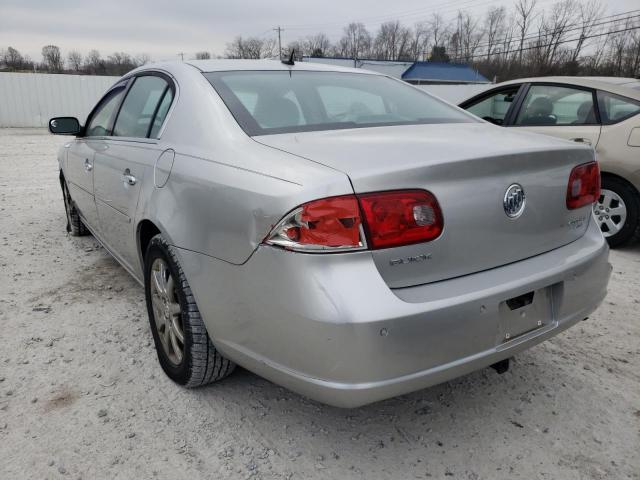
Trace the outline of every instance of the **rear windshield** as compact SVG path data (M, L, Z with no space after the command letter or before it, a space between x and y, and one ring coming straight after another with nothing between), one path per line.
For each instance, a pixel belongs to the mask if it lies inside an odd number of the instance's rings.
M232 71L204 73L245 132L251 136L282 133L400 125L476 122L471 116L421 91L395 80L379 75L333 72L287 71Z

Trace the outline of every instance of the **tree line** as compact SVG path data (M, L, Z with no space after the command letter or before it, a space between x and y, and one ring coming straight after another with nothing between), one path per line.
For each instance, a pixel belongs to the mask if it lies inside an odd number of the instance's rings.
M11 46L5 49L0 50L0 70L22 72L71 73L97 75L109 75L120 76L135 68L150 62L151 58L147 54L132 56L125 52L116 52L103 58L98 50L91 50L88 54L83 56L79 51L70 50L65 57L57 45L46 45L41 50L42 60L38 62L31 60L29 56L21 54L17 49Z
M518 0L511 9L491 5L481 17L460 9L453 19L447 20L441 13L434 13L428 18L409 26L396 20L382 23L374 32L369 31L363 23L353 22L344 27L341 37L333 44L325 33L319 33L288 43L281 54L286 56L293 48L298 56L327 56L377 60L456 62L470 64L490 79L495 78L500 81L527 76L558 75L606 75L636 77L640 76L640 9L616 15L607 15L606 8L600 0L562 0L545 9L540 7L536 0ZM279 55L274 38L238 37L228 44L225 53L226 58L267 58Z
M275 37L248 37L238 36L226 45L223 58L277 58L294 50L296 56L337 57L356 59L415 61L424 60L470 64L488 78L500 81L527 76L556 75L606 75L640 77L640 9L610 16L601 0L561 0L547 8L541 8L535 0L518 0L512 8L490 6L480 17L462 9L450 20L438 12L409 26L397 20L384 22L372 33L363 23L353 22L344 27L341 37L334 43L325 33L319 32L287 43L279 53ZM79 52L70 50L65 57L56 45L42 47L42 60L38 64L12 47L0 51L0 69L19 71L69 72L104 75L120 75L151 60L147 55L132 56L123 52L115 52L104 59L96 49L84 56ZM192 58L201 59L213 58L209 51L195 52Z

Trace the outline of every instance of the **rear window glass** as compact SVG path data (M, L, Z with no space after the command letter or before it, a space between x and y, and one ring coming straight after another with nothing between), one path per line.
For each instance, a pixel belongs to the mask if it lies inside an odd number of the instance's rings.
M231 72L212 72L204 74L219 94L242 128L250 135L254 135L382 126L439 123L476 122L471 116L423 92L395 80L379 75L333 72L287 71L235 71Z

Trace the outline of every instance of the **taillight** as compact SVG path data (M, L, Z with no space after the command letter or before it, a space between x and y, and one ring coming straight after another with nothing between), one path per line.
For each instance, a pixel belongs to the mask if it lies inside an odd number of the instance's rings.
M312 252L327 252L361 250L367 248L378 249L431 241L441 234L443 227L442 213L435 197L429 192L422 190L408 190L349 195L326 198L305 203L288 214L275 226L265 240L267 244L280 246L290 250ZM368 246L364 232L365 227L367 232Z
M591 162L576 166L571 172L567 188L566 205L568 209L576 209L596 202L600 196L600 172L597 162Z
M393 191L373 193L358 195L359 201L364 214L370 247L374 249L386 248L431 241L440 236L443 229L443 219L440 207L434 195L427 191L421 190L409 190L407 191Z
M300 251L337 251L361 249L365 248L360 211L356 197L352 195L345 195L312 201L304 204L289 213L272 231L266 239L266 243L281 246L288 249Z

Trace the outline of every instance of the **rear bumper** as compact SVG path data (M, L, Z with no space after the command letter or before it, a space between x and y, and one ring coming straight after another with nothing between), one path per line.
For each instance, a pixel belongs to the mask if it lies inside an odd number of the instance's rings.
M261 246L245 265L234 266L201 254L179 249L179 255L211 337L222 352L242 366L285 387L327 404L344 407L354 407L437 384L502 360L553 336L588 316L604 298L611 268L608 262L608 247L594 223L590 226L585 236L569 245L532 258L483 272L421 286L392 290L382 280L368 252L338 255L304 255ZM504 301L532 291L549 304L528 307L506 314ZM504 335L525 316L510 318L523 312L535 316L542 323L529 330L521 328L508 338Z

